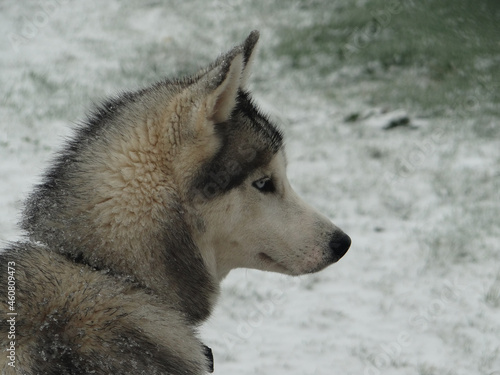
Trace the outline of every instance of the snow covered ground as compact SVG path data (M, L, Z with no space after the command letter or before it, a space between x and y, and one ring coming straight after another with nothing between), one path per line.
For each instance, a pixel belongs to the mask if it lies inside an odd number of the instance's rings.
M470 116L423 116L411 106L371 105L358 93L373 90L373 82L358 82L352 88L346 87L345 78L356 74L356 68L347 62L343 70L315 78L313 69L291 69L285 55L276 53L283 27L304 27L317 21L301 2L258 1L252 2L222 0L181 2L167 1L46 1L0 2L0 242L14 240L20 234L16 227L22 200L58 148L92 103L121 90L138 88L163 77L192 72L244 38L251 29L261 29L260 54L254 66L252 85L257 102L282 126L287 137L290 181L305 199L323 211L352 237L352 248L341 261L318 274L295 278L247 270L233 271L224 282L221 300L212 318L200 329L204 342L214 350L216 374L286 374L309 375L353 374L500 375L500 136L498 118L484 114L490 104L481 97L472 98ZM394 129L383 129L393 120L407 117ZM333 96L315 86L318 81L332 88ZM335 93L335 86L342 80L343 91Z

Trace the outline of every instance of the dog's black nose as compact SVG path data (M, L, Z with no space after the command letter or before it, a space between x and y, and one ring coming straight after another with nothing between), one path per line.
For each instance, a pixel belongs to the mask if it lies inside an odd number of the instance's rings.
M348 250L351 244L351 240L349 236L340 231L333 234L330 240L329 244L329 248L331 252L332 262L336 262L343 257Z

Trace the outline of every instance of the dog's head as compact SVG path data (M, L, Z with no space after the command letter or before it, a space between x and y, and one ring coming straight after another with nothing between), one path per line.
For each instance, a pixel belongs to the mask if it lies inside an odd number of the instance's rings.
M124 93L96 108L59 155L27 202L22 225L31 240L41 242L77 261L129 277L160 294L166 293L176 296L193 321L199 321L208 316L219 281L233 268L247 267L296 275L317 271L340 259L349 248L351 239L327 219L303 202L291 188L285 173L286 163L281 132L255 108L245 86L259 33L252 32L243 44L234 48L194 76L181 80L166 80L139 91Z
M244 43L222 56L210 66L189 80L189 84L177 98L178 113L185 127L184 132L189 135L187 145L179 151L175 171L178 181L182 181L182 202L195 241L207 266L213 275L221 279L233 268L245 267L296 275L318 271L339 260L347 251L351 242L350 238L324 216L308 205L294 192L286 176L286 158L283 147L283 134L263 115L256 109L246 88L246 83L258 36L258 32L252 32Z

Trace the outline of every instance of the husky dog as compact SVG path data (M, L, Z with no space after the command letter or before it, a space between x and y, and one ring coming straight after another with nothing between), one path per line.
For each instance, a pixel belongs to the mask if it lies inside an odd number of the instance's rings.
M26 240L9 246L0 256L0 314L1 374L51 375L60 374L205 374L211 370L211 352L197 337L196 329L211 313L219 292L219 284L232 268L244 267L295 275L316 272L339 260L349 248L351 239L326 218L302 201L292 189L285 174L286 164L282 134L255 106L247 89L249 71L259 34L255 30L239 45L193 76L179 80L165 80L145 89L123 94L106 102L92 113L56 158L44 178L27 200L22 222Z

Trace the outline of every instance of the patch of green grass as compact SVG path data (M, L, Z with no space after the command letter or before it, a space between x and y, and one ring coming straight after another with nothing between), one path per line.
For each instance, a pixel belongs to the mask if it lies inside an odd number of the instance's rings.
M500 3L490 0L478 3L471 0L415 1L397 0L393 1L367 0L362 7L346 0L334 2L305 0L300 2L307 11L315 15L314 21L305 27L297 28L293 26L283 28L277 52L282 58L288 58L290 68L310 71L311 82L334 95L342 86L351 86L362 81L376 82L375 85L363 86L363 93L373 105L382 105L388 102L409 105L431 114L449 111L469 112L480 109L491 115L500 115L500 28ZM338 75L334 78L335 88L325 77L350 67L356 67L358 74Z

